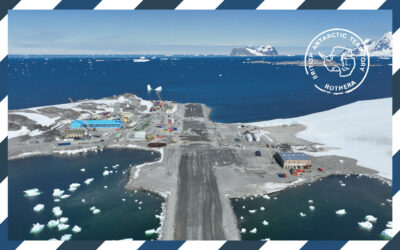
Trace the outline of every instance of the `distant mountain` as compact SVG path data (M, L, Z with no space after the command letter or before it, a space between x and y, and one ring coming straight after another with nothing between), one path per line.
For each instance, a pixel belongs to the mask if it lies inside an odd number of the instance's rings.
M364 40L365 45L368 49L370 56L387 56L391 57L392 55L392 32L388 32L384 34L382 38L376 41L369 39ZM358 48L358 49L353 50L353 54L357 55L361 54L365 51L363 50Z
M273 47L269 45L266 46L262 45L257 48L251 47L251 46L244 48L233 48L230 54L230 56L277 56L278 54L277 50Z

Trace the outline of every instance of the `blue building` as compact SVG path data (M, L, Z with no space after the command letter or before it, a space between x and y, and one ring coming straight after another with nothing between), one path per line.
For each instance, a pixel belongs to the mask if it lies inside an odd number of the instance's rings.
M71 123L71 128L83 128L88 126L91 128L122 128L123 121L119 120L76 120Z

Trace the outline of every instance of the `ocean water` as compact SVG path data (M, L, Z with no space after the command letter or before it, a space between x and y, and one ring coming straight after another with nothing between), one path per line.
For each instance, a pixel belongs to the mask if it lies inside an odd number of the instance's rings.
M164 201L163 197L144 191L125 191L124 186L127 182L128 172L122 173L130 168L129 164L135 165L159 159L159 153L140 150L113 150L107 149L101 152L90 152L85 154L70 156L39 156L9 161L8 179L9 183L9 215L8 219L9 231L9 239L15 240L32 239L36 240L59 239L65 234L72 234L72 240L115 240L131 238L138 240L148 240L157 238L157 234L150 236L145 235L145 230L154 229L160 227L160 221L154 215L160 215L162 210L161 205ZM52 212L52 207L60 206L63 212L61 217L68 217L69 230L60 231L56 228L50 229L46 227L41 233L31 235L30 230L33 224L38 223L46 225L49 220L57 219ZM53 191L56 187L61 189L71 196L58 202L54 202ZM23 190L38 188L42 193L38 196L25 198ZM73 183L80 183L81 185L75 192L68 191L69 185ZM45 209L40 212L34 212L32 208L38 204L45 204ZM119 171L103 177L104 166L108 166L108 170ZM74 233L70 231L75 224L82 228L81 233ZM102 211L98 214L93 214L89 209L94 206ZM95 178L90 185L83 184L87 178ZM116 170L110 167L116 164L121 164ZM85 173L79 170L85 168ZM84 204L81 199L87 200ZM108 186L107 190L103 186Z
M392 193L391 187L381 181L367 177L354 175L347 177L337 175L328 177L320 181L315 181L310 185L306 184L284 190L270 195L270 200L262 197L256 197L252 201L249 197L245 199L230 199L237 218L239 229L246 228L247 232L241 234L242 240L259 240L269 238L274 240L380 240L380 234L386 227L386 223L392 220L392 205L391 201ZM367 214L377 217L377 222L373 224L372 230L368 231L360 228L357 223L364 221ZM336 215L335 210L344 209L348 212L343 216ZM256 227L258 231L254 234L248 232ZM266 227L261 223L265 220L269 223ZM340 185L340 180L346 184L345 188ZM314 212L309 209L310 205L315 207ZM253 214L249 213L249 210L258 210ZM305 217L300 216L300 212L306 213ZM307 200L313 200L312 205ZM261 211L262 206L265 210Z
M247 58L237 57L170 57L166 60L161 57L154 58L144 63L134 63L130 57L61 57L9 57L9 109L16 109L69 102L66 98L70 97L75 100L90 98L96 99L130 92L146 99L156 99L155 94L148 95L146 85L163 86L162 98L169 100L175 100L179 102L203 102L212 108L211 119L218 122L250 122L281 118L295 117L326 110L356 101L388 97L392 96L392 83L391 60L374 58L370 59L372 64L378 63L384 66L371 66L366 80L357 90L345 95L335 96L325 94L316 89L302 66L242 63L248 62ZM274 61L303 60L303 57L278 57L265 59ZM262 60L266 58L248 58L252 60Z

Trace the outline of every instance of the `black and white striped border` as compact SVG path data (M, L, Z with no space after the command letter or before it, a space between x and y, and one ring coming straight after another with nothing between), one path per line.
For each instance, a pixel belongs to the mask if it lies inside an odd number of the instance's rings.
M125 249L179 249L183 250L200 249L289 249L341 249L345 250L362 249L400 249L400 209L394 209L400 207L400 173L399 169L400 155L400 69L400 33L399 29L400 23L400 1L396 0L2 0L0 4L0 130L0 198L0 221L1 225L0 236L0 248L25 250L36 249L50 250L57 249L83 249L87 250L94 249L104 250ZM84 9L107 10L116 9L123 10L146 9L208 10L221 9L252 9L263 10L284 9L288 10L303 9L338 9L342 10L361 9L367 10L386 9L393 9L393 125L393 228L397 234L392 241L270 241L266 242L252 241L73 241L69 242L53 241L8 241L7 236L8 196L7 192L8 188L7 169L7 145L8 107L7 84L8 26L7 9L33 10L46 9Z

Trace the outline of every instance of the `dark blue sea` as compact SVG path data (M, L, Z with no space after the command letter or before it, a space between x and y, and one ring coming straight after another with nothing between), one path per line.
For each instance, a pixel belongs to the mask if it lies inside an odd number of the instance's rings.
M146 99L154 99L156 96L148 96L145 85L163 86L162 98L169 100L175 100L179 102L203 102L212 108L211 119L218 122L249 122L300 116L330 109L360 100L364 100L388 97L392 97L392 75L390 59L371 58L371 64L379 64L384 66L371 66L366 80L357 90L345 95L333 96L318 91L313 85L312 81L305 73L304 67L293 65L278 65L242 63L251 60L285 61L290 60L304 60L299 56L289 57L283 56L271 58L219 57L157 57L143 63L133 62L132 57L92 57L88 56L24 57L9 57L9 109L18 109L30 107L64 103L68 102L67 98L70 97L75 100L90 98L96 99L130 92Z

